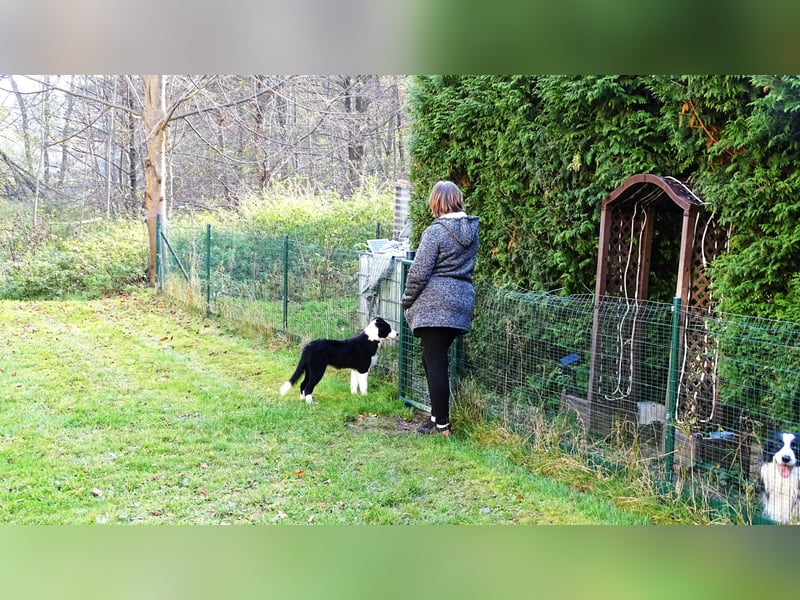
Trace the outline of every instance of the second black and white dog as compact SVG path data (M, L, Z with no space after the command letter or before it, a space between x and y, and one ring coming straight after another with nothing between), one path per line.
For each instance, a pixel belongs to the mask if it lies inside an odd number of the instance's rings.
M345 340L321 339L313 340L304 346L296 369L288 381L284 382L280 389L281 396L285 395L302 375L303 377L300 387L301 398L310 404L313 400L312 395L315 387L322 378L328 366L340 369L351 369L350 389L354 395L359 389L362 395L366 395L368 371L375 362L380 344L383 340L397 338L397 332L380 316L371 321L359 335Z
M779 524L786 524L800 522L800 466L798 462L800 455L800 433L774 432L763 442L763 460L760 472L760 480L762 511L764 515Z

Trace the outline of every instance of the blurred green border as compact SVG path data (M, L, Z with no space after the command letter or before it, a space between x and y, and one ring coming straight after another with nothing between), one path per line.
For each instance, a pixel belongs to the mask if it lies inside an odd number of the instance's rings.
M624 599L764 597L770 592L789 594L795 590L793 578L775 571L774 556L793 556L796 537L791 529L778 527L515 527L448 526L436 527L312 527L282 526L258 527L1 527L0 575L4 598L195 600L225 598L317 598L332 599L437 597L442 598L605 598Z
M467 0L436 0L426 4L414 28L416 40L412 61L417 72L526 73L728 73L797 72L800 64L796 31L800 5L786 0L747 1L689 0L564 0L557 2L502 0L490 3Z
M30 3L11 3L0 22L0 73L136 73L157 71L163 73L341 73L410 74L455 73L639 73L800 73L797 30L800 4L792 0L562 0L557 2L538 0L350 0L334 3L324 0L231 0L221 3L210 0L141 0L134 9L122 3L101 3L98 7L80 0L40 0Z

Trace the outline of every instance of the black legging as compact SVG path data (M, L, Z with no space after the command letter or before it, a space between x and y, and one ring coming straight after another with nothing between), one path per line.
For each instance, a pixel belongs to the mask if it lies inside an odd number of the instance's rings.
M431 414L435 419L437 425L444 425L449 424L449 410L450 390L448 353L452 342L461 334L461 330L444 327L423 327L414 331L415 335L421 338L422 352L422 364L426 376L431 405Z

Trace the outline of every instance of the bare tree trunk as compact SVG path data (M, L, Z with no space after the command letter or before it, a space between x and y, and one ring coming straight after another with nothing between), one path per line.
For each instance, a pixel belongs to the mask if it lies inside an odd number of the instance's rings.
M392 110L395 114L395 121L393 129L390 122L390 129L392 129L391 139L392 139L393 172L395 180L402 177L405 173L405 150L402 133L403 127L403 114L400 97L399 85L396 80L392 87Z
M266 86L266 75L257 75L254 77L255 83L255 89L257 96L255 107L255 126L256 130L260 135L264 135L267 128L268 103L272 98L272 93L260 93ZM257 168L259 189L262 190L266 188L271 176L272 170L266 157L266 151L261 151L262 158L258 162Z
M47 90L48 76L44 76L44 82L45 94L42 103L42 118L40 148L40 160L37 166L36 180L36 184L34 192L33 219L34 228L38 225L38 220L41 185L44 170L44 179L47 183L49 170L48 149L47 141L49 132L49 99L49 90Z
M353 77L345 76L342 81L344 106L347 116L347 190L348 194L360 185L363 171L363 162L365 151L362 129L364 128L363 117L369 107L369 100L364 93L370 80L370 76L357 75Z
M166 224L166 205L164 193L164 174L165 170L164 147L166 126L165 93L163 75L141 75L144 88L145 104L142 114L143 127L146 138L147 155L144 164L146 221L149 237L150 262L148 268L148 277L151 287L156 285L156 250L157 246L156 229L157 220L160 216L162 229Z
M45 90L43 98L42 109L42 138L41 136L42 152L41 156L43 163L42 167L43 169L42 178L45 184L50 184L50 161L49 152L50 128L52 119L51 110L51 99L52 90L49 89L49 75L44 75L43 82Z
M217 149L221 157L227 155L227 147L225 133L225 117L221 108L217 112L216 120L219 125L216 129L217 142ZM232 193L229 177L229 170L220 170L215 177L221 186L223 198L228 206L229 206L234 194Z
M69 128L72 120L72 116L75 103L75 96L72 94L67 94L66 99L67 107L63 118L63 122L61 134L62 143L61 144L61 163L59 167L59 174L58 185L60 189L63 189L64 184L68 170L69 160L69 155L68 151L69 145L68 139L69 135ZM74 78L70 78L70 89L75 87Z
M105 186L106 218L110 219L111 213L112 185L113 171L112 173L113 148L113 144L115 137L115 109L110 109L108 130L106 138L105 167L106 182ZM117 78L112 76L113 82L112 101L117 101Z
M9 78L12 88L17 100L20 113L22 128L22 135L25 157L25 168L29 171L33 171L33 163L31 147L31 138L27 108L27 105L19 89L16 81L13 76Z
M136 127L134 113L134 100L132 90L126 89L126 104L129 109L127 121L127 131L128 147L127 151L128 165L128 179L127 183L128 192L126 195L126 209L129 213L134 210L138 184L137 177L137 165L138 161L136 143ZM123 162L121 156L120 163L122 169ZM123 183L121 179L120 183L123 188Z

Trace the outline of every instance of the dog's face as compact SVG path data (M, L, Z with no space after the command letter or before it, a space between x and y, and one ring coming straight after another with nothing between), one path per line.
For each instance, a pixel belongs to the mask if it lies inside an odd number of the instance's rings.
M792 470L797 464L800 453L800 434L781 432L775 432L765 440L763 454L765 463L771 462L775 464L782 478L788 478L791 474Z
M380 317L377 317L371 321L364 330L370 340L375 341L380 341L384 339L392 339L397 337L397 333L386 320Z

